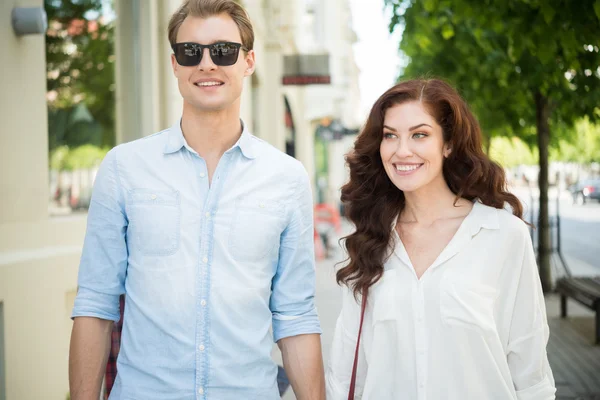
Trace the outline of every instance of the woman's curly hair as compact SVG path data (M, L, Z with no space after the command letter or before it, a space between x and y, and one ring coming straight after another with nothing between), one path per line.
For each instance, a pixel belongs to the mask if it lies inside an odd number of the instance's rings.
M351 288L357 298L382 277L384 264L390 255L392 247L392 225L405 206L404 194L391 182L384 169L380 154L380 146L383 136L383 124L386 111L393 106L409 102L420 102L442 128L444 141L452 151L443 163L443 176L450 189L458 197L470 200L479 199L483 204L500 209L508 203L517 217L522 218L523 208L517 197L507 191L504 170L483 152L481 129L475 117L457 91L444 81L436 79L402 81L387 91L374 103L365 125L355 142L353 151L345 157L350 171L350 179L342 188L341 198L346 211L346 215L355 226L355 231L344 238L348 254L347 265L337 272L337 282Z

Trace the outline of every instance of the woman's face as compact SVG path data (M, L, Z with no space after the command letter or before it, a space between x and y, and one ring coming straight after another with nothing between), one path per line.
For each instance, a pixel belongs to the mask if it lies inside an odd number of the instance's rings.
M450 152L444 142L442 128L427 111L420 102L413 101L393 106L386 110L380 148L380 154L387 175L397 188L405 192L413 192L431 185L445 185L442 169L444 159Z

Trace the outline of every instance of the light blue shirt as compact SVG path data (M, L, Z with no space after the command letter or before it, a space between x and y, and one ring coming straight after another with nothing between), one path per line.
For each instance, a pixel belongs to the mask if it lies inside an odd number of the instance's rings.
M145 138L117 146L107 154L96 177L78 279L79 286L72 317L88 316L115 321L119 320L119 294L126 293L122 342L117 364L118 375L109 399L168 400L172 399L259 400L280 399L276 382L277 368L270 355L274 341L295 335L321 333L314 301L315 285L312 202L308 175L300 163L250 134L245 128L238 142L222 156L209 184L206 162L186 143L179 122L171 128Z

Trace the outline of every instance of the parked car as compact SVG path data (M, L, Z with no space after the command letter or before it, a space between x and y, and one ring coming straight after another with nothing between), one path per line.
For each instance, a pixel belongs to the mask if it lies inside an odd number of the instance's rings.
M569 188L574 204L583 205L589 200L593 199L599 201L600 201L600 179L585 179L587 180L582 180L573 185Z

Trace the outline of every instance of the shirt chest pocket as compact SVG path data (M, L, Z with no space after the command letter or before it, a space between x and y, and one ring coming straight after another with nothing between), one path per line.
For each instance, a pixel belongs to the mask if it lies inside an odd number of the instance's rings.
M241 198L236 201L235 209L230 226L229 243L229 249L233 258L241 262L248 261L259 261L265 258L279 248L279 244L280 236L283 230L284 220L284 210L282 205L277 201L258 199Z
M133 251L138 251L147 256L164 256L174 254L179 247L180 237L180 199L178 191L164 190L135 189L128 192L127 211L129 222L127 237Z
M381 366L385 365L384 370L394 371L394 365L390 364L393 359L388 356L391 354L398 354L400 343L398 338L402 336L402 330L400 324L400 304L398 296L398 280L395 270L386 270L381 280L371 288L367 302L367 309L371 309L372 315L370 326L366 315L363 329L363 333L365 340L360 342L364 347L366 356L370 359L376 360Z
M444 324L449 326L477 330L485 334L492 334L497 331L494 316L494 308L497 292L495 288L481 283L467 283L447 282L441 287L440 302L440 308L442 320Z
M395 324L398 318L399 306L397 276L395 270L386 270L378 283L373 287L369 296L368 303L371 302L373 312L372 323L374 326L379 323L390 323Z

